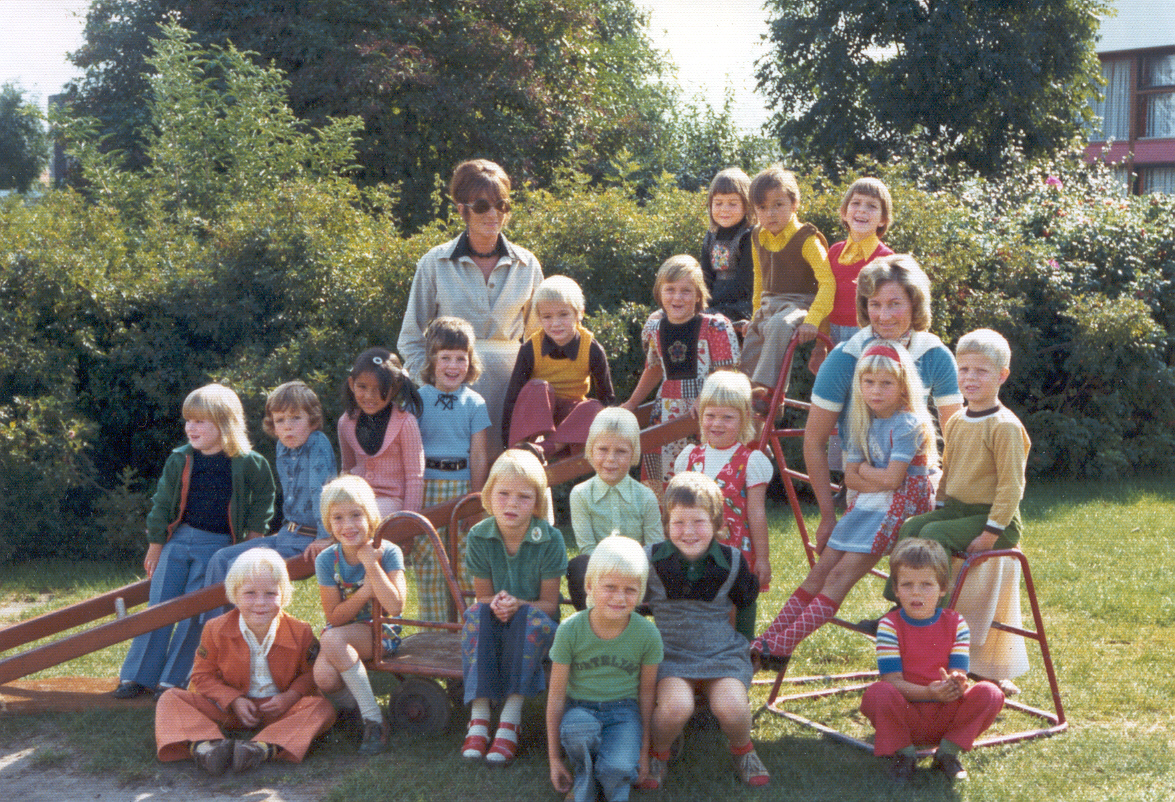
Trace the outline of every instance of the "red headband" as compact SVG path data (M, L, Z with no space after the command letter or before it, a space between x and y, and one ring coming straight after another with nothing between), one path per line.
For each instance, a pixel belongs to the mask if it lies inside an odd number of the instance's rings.
M879 344L869 347L863 355L863 357L876 356L883 356L891 359L896 362L901 362L899 354L895 348L886 344Z

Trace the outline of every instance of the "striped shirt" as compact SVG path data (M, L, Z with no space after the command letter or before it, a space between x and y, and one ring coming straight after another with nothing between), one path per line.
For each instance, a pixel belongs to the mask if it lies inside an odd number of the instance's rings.
M901 673L904 680L921 685L941 680L939 669L968 671L970 634L965 620L955 610L938 608L932 617L919 620L910 618L901 610L890 612L880 620L876 637L876 651L879 675Z

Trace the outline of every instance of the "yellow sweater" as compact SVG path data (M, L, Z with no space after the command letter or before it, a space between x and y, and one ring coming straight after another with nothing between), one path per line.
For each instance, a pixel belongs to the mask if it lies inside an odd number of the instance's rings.
M1001 405L988 412L972 416L965 408L951 417L944 430L943 473L939 493L966 504L991 504L986 530L1000 534L1016 513L1024 491L1026 462L1031 443L1029 437L1018 417Z

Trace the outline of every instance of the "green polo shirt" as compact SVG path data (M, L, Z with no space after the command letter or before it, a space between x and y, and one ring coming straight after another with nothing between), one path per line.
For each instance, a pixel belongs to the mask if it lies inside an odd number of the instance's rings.
M543 580L561 578L567 571L567 555L561 532L542 519L532 517L528 531L514 556L508 555L495 520L491 517L476 524L469 532L466 565L468 573L474 577L489 580L495 593L504 590L519 599L532 602L539 599Z

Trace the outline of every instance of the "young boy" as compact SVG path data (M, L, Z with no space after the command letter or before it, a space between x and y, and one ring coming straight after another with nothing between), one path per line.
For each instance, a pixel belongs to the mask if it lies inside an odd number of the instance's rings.
M227 597L238 608L205 626L192 670L191 691L173 688L163 693L156 707L157 756L160 761L175 761L190 757L206 772L216 777L230 768L237 773L274 758L293 763L301 762L312 740L330 728L336 718L333 705L317 695L311 667L319 646L310 626L282 611L294 594L284 562L274 551L259 548L237 558L225 581ZM225 738L222 730L259 730L252 739Z
M603 348L581 324L585 308L584 295L576 282L566 276L554 276L544 280L535 292L533 305L542 329L521 345L505 396L502 421L503 442L507 447L541 436L544 456L549 457L564 444L583 443L595 413L615 400L608 362ZM594 383L596 401L588 401L588 394Z
M796 328L806 343L815 337L819 327L831 310L837 286L828 262L826 239L810 224L800 222L796 216L800 201L800 191L794 174L775 164L760 173L751 181L750 196L759 222L751 237L755 269L755 314L745 335L739 368L750 377L756 388L756 413L766 414L766 397L775 385L783 355Z
M747 695L753 676L748 645L756 622L745 615L758 597L758 580L738 549L720 544L713 538L724 522L722 493L715 482L703 473L689 472L674 476L664 493L669 541L645 547L650 560L648 601L664 643L664 657L659 671L653 720L649 769L643 788L663 788L670 747L694 712L696 691L705 695L723 733L727 736L735 770L741 781L755 788L767 785L770 775L757 755L751 737L752 718ZM732 610L737 615L739 627L732 626Z
M283 523L277 534L250 539L217 551L209 561L205 574L205 587L223 582L230 567L240 554L254 548L270 548L286 559L302 554L311 562L332 542L321 522L319 506L322 487L337 475L335 455L329 440L322 431L323 413L321 403L314 391L301 381L291 381L278 386L267 398L263 422L265 432L277 439L275 464L282 492ZM227 611L231 608L223 606L205 614L205 622Z
M646 776L656 677L663 654L661 636L652 623L634 611L645 594L649 565L641 543L618 534L604 538L592 553L585 578L590 608L574 615L558 627L550 653L552 664L547 706L547 737L551 782L555 789L578 802L595 802L598 782L608 802L626 802L632 785ZM560 743L572 765L570 774L560 756Z
M900 784L910 781L917 763L916 745L938 743L932 766L952 780L968 778L959 760L960 751L969 751L978 735L990 727L1003 706L1003 693L989 681L971 685L967 679L969 634L966 622L957 612L937 606L946 591L950 567L946 551L936 542L920 538L902 539L890 558L890 569L901 608L885 615L880 621L876 639L876 650L880 680L867 688L860 708L875 726L874 755L890 757L889 775Z
M643 546L665 540L659 504L653 490L629 476L630 468L640 464L640 427L634 413L620 407L611 407L600 412L592 422L585 447L585 455L596 474L572 489L569 500L572 528L581 553L568 561L568 596L576 610L586 609L585 578L590 556L599 543L610 534L622 534Z

